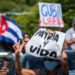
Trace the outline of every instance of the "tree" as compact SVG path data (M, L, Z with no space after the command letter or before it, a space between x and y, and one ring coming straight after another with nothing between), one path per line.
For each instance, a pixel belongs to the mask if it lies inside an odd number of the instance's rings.
M21 26L24 32L29 32L30 34L30 35L34 33L36 29L39 24L39 17L38 4L39 0L37 0L37 3L33 6L29 8L31 9L25 10L24 11L31 12L35 13L32 15L28 15L18 16L16 19L16 20ZM60 3L62 6L63 18L64 22L64 26L63 30L65 31L71 26L71 22L72 18L75 16L75 12L74 14L75 10L74 11L75 7L75 4L74 6L75 1L73 0L69 1L71 0L62 0L64 1L58 0L40 0L40 2L54 3Z
M60 3L62 6L63 18L65 27L63 29L65 32L71 25L71 21L72 19L75 15L75 9L74 11L75 7L75 0L61 0L63 1L59 0L35 0L37 1L33 0L19 0L21 1L15 0L0 0L0 12L9 12L7 11L11 12L9 11L14 12L32 12L35 14L29 15L25 15L17 16L14 18L17 23L19 23L19 24L23 30L25 32L29 32L30 36L31 35L36 31L37 27L39 24L39 13L38 6L38 2L42 2L53 3Z

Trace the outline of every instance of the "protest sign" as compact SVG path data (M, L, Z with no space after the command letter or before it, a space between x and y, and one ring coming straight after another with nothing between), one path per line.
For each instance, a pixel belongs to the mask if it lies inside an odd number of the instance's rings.
M61 10L61 5L56 3L39 3L39 7L40 21L40 26L51 27L63 27L64 26L62 18L62 10L61 12L62 8Z
M60 57L63 45L65 37L65 34L62 32L57 31L51 32L50 33L46 32L46 29L44 28L42 28L38 30L32 37L29 41L26 46L26 53L37 57L51 57L56 58Z

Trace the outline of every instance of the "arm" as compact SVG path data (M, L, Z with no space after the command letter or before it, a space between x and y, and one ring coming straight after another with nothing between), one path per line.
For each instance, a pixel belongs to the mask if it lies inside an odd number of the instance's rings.
M69 40L66 39L66 43L69 45L74 44L75 42L75 38L73 38Z
M21 64L19 60L20 56L20 52L22 49L22 45L20 45L20 42L19 42L16 48L15 52L16 60L15 64L17 73L21 75L35 75L35 72L31 70L27 69L23 69L21 66Z
M16 56L16 60L15 64L17 73L19 73L21 75L21 71L22 69L19 59L20 56L18 52L15 56Z
M75 37L74 39L73 34L69 29L66 33L65 40L68 46L69 45L74 44L75 42Z
M21 66L19 59L19 55L16 55L16 70L18 74L23 75L35 75L35 71L34 73L32 70L27 69L23 69Z

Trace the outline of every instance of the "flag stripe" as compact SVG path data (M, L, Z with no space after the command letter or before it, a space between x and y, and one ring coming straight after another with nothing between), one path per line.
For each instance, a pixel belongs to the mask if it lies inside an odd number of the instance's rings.
M16 32L18 33L16 34L20 37L18 38L22 38L22 33L20 29L15 25L14 24L14 23L7 21L9 28L10 28ZM14 28L15 28L15 29L14 30Z
M14 35L9 32L5 32L5 34L1 34L7 38L11 39L15 42L13 43L17 43L17 39Z
M10 28L9 27L8 32L10 32L12 34L19 40L19 37L15 31Z
M12 39L5 37L1 35L0 38L0 40L7 42L14 44L15 43Z
M3 16L5 20L9 21L9 22L13 23L13 25L18 27L22 33L20 26L17 24L17 23L10 19L4 16Z

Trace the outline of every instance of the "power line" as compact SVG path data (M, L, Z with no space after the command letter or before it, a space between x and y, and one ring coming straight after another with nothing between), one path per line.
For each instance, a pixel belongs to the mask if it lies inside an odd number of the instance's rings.
M4 15L32 15L36 13L30 12L6 12L4 13L0 13L0 15L6 16Z

